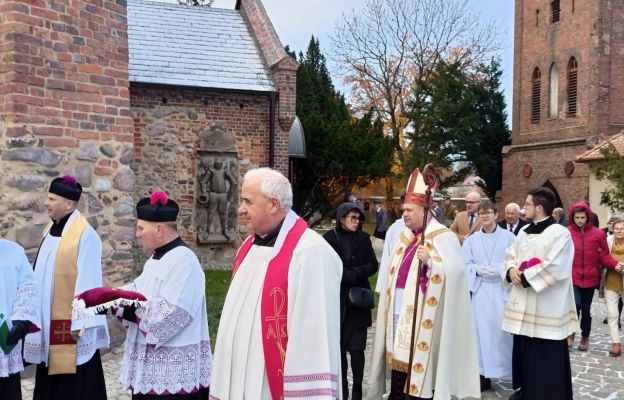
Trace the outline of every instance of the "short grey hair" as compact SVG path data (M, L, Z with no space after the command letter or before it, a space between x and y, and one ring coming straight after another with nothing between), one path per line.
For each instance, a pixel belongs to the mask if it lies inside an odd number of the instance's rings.
M280 208L289 210L292 208L293 198L292 188L290 183L286 177L279 171L266 167L265 167L248 170L244 176L244 182L254 178L261 178L261 192L265 197L277 199L280 203Z
M520 213L521 207L516 203L512 203L514 202L510 203L505 206L505 210L507 210L509 208L514 208L516 212Z

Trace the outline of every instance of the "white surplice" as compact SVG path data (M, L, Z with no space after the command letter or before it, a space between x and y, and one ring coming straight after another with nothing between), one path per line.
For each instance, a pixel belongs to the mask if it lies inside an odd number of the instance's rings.
M212 363L212 356L210 344L205 292L205 276L197 257L189 247L181 245L168 251L159 259L150 258L146 263L140 276L123 288L140 292L148 298L147 306L136 310L137 322L122 321L128 329L124 350L121 378L123 388L134 393L169 394L187 393L210 386ZM123 313L122 308L117 313L119 318Z
M505 310L502 328L507 332L532 338L555 340L562 340L579 329L572 284L572 265L574 254L574 245L568 229L556 223L547 227L542 233L528 235L525 228L519 232L516 242L508 248L505 263L505 273L512 268L519 268L524 262L536 257L541 263L524 270L523 274L530 286L526 288L513 285ZM505 285L510 285L505 279Z
M36 284L35 275L22 247L11 241L0 239L0 313L4 316L0 321L6 320L10 330L12 326L11 321L29 321L35 325L39 323L39 290ZM8 355L0 350L0 379L23 370L21 339Z
M399 218L387 230L382 251L382 255L379 266L379 269L375 291L379 294L383 288L387 277L390 263L393 253L393 251L399 239L401 233L405 228L405 223L403 219Z
M472 296L471 301L474 312L479 343L479 350L480 374L488 378L498 378L511 377L512 371L512 355L513 339L512 335L502 330L502 322L505 306L509 295L510 287L504 287L503 281L506 273L504 262L507 248L513 244L516 238L514 234L504 229L496 227L494 232L486 233L481 230L468 237L462 247L467 270L468 283Z
M35 267L35 274L38 286L41 292L41 322L37 324L41 329L41 331L27 335L24 346L24 359L30 363L38 364L44 362L47 366L49 350L52 295L54 284L54 274L57 251L62 237L51 236L47 230L38 252ZM77 274L74 296L92 288L102 287L102 270L101 265L102 243L98 235L92 227L88 226L81 235L78 247ZM109 347L109 339L107 323L105 315L96 315L80 319L72 319L71 331L83 331L76 345L76 365L82 365L89 361L98 349ZM68 228L80 212L76 209L70 216L63 229L62 235L66 234Z
M342 397L340 373L340 285L342 273L342 264L340 258L321 236L307 228L294 250L288 273L288 317L287 321L288 341L283 374L284 378L284 398L336 399ZM270 399L271 395L265 369L262 336L261 313L261 296L268 264L281 248L287 231L293 226L297 216L291 210L283 224L274 247L252 246L238 270L230 286L222 312L216 344L210 398L214 400Z

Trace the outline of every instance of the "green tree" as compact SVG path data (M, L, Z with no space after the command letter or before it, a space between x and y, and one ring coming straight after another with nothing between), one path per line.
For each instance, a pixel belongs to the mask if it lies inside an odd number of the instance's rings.
M440 62L430 80L416 82L414 96L409 108L408 149L403 155L402 164L407 173L415 167L431 163L444 170L455 170L455 173L445 179L442 184L451 184L463 179L469 173L477 173L485 182L484 188L490 197L502 186L502 161L501 150L503 146L510 143L510 132L507 126L504 100L500 85L501 70L498 60L493 60L490 65L479 65L475 73L470 74L458 63Z
M183 4L197 6L211 6L214 0L178 0L178 4Z
M307 158L294 161L294 208L307 220L316 212L320 212L322 216L329 216L340 202L345 192L355 187L365 186L372 180L386 175L392 160L392 141L384 135L382 121L372 119L372 112L365 113L363 117L358 119L351 116L343 95L336 91L326 66L326 60L320 49L319 41L312 36L306 54L300 53L298 59L300 65L297 75L297 115L301 120L306 138Z
M620 154L612 143L609 142L600 150L605 158L592 167L597 179L609 182L611 184L601 194L601 204L611 207L612 212L624 210L624 165Z

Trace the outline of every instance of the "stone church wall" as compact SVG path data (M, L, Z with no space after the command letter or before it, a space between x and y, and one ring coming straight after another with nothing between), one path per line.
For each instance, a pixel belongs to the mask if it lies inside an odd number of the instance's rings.
M251 168L268 165L269 96L260 94L217 93L209 90L173 88L132 84L131 89L131 106L135 129L135 162L132 166L136 176L136 187L135 198L143 197L156 188L164 190L179 203L181 209L178 226L182 237L197 253L203 266L207 268L229 268L245 227L241 226L239 231L236 213L239 203L239 193L243 174ZM228 200L227 216L230 229L234 225L235 234L220 241L206 240L213 243L202 243L198 237L206 227L206 207L198 202L200 195L200 160L203 156L213 161L215 157L226 160L237 186L236 190ZM286 148L280 146L275 157L287 158ZM138 248L136 252L137 266L143 256Z

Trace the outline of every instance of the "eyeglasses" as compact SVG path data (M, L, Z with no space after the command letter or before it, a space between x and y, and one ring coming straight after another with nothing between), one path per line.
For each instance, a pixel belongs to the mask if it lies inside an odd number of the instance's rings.
M351 221L356 222L358 222L362 219L360 217L353 215L351 215L350 218Z
M496 213L493 211L488 211L486 212L479 212L478 215L481 216L486 216L491 215Z

